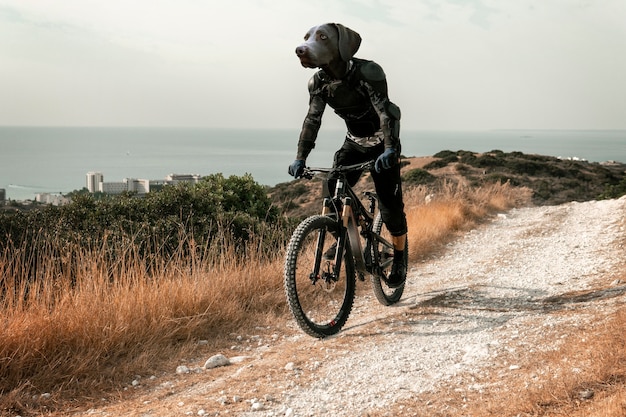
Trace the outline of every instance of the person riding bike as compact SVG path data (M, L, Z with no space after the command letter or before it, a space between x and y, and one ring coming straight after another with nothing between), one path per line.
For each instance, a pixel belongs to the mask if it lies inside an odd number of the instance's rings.
M403 261L407 231L407 225L403 199L400 169L400 108L389 100L385 73L379 65L372 61L352 57L361 41L359 35L339 24L330 24L329 36L333 36L332 27L337 28L340 44L342 39L358 37L356 49L353 44L349 59L336 60L325 64L305 64L309 51L305 44L295 49L304 66L321 68L311 79L308 86L310 95L309 107L299 138L296 158L288 169L288 173L296 178L302 177L306 163L306 159L314 147L326 105L330 106L345 122L347 131L343 145L334 155L333 167L350 165L375 160L374 168L371 173L380 204L380 211L384 222L391 235L394 248L394 260L387 284L392 288L402 286L406 278L406 266ZM350 186L355 186L363 172L351 172L348 179ZM329 179L327 190L334 190L333 180Z

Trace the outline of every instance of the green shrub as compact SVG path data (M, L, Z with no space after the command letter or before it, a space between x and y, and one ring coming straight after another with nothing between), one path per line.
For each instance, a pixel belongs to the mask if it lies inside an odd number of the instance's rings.
M424 166L424 169L427 170L442 168L452 163L456 163L459 160L456 154L449 151L443 151L436 154L435 157L440 158L433 161Z
M619 183L615 184L605 184L605 190L597 197L600 199L612 199L619 198L626 195L626 177L623 177Z
M452 158L453 157L456 161L457 153L449 150L443 150L433 155L433 157L439 158L442 159Z
M428 184L436 181L437 177L431 174L427 170L416 168L418 169L413 169L405 173L402 177L403 183L410 185Z
M279 227L287 221L279 216L278 209L272 205L265 188L254 181L250 175L225 177L219 173L205 177L197 184L184 183L164 187L161 191L150 193L141 198L128 194L96 200L91 194L73 193L71 203L61 207L47 206L33 211L0 214L0 251L11 251L21 248L27 253L34 254L25 266L31 270L26 274L31 277L37 277L38 253L50 253L50 248L61 257L66 249L73 246L114 248L106 255L113 265L123 248L132 244L137 255L146 261L149 270L151 260L156 258L167 259L190 244L200 248L208 248L225 240L236 243L245 252L246 242L254 235L287 233L285 227ZM280 236L273 240L285 241L288 236ZM268 245L273 245L268 238Z
M474 166L480 168L499 167L504 165L506 161L503 158L491 155L492 154L485 154L470 160L468 163L470 163Z

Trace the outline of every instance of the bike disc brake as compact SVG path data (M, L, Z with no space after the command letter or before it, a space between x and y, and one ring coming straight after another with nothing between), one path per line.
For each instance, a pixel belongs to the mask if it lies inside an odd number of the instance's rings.
M327 261L326 264L326 271L322 275L321 282L321 286L323 290L329 293L333 291L336 287L337 279L333 271L334 267L334 263Z

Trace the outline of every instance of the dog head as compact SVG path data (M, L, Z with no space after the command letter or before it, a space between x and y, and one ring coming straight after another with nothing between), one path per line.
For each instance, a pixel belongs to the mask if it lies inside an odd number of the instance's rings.
M340 24L334 23L326 23L312 28L307 32L304 38L305 42L296 48L296 54L299 58L302 66L308 68L313 68L322 67L338 61L342 61L346 62L350 61L359 48L361 41L360 35L356 32Z

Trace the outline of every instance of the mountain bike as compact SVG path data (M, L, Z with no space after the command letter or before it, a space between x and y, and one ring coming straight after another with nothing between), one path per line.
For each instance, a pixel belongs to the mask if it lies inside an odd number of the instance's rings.
M388 306L398 302L404 291L404 284L397 288L389 288L387 279L393 262L394 250L390 235L377 208L378 199L375 193L365 192L368 207L358 198L346 179L348 172L371 170L374 164L374 160L359 164L332 168L306 168L302 177L310 179L319 174L325 174L327 179L337 180L333 197L324 197L321 214L308 217L297 226L288 244L284 268L284 284L289 308L301 330L314 337L322 338L338 333L345 324L351 311L355 296L357 274L360 281L365 281L365 276L369 274L375 296L380 303ZM408 247L405 247L403 263L407 263Z

